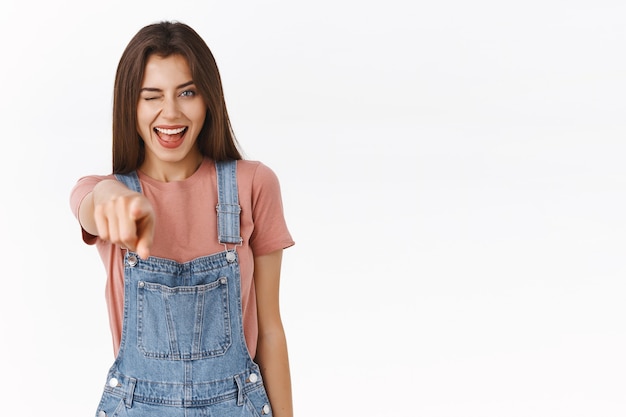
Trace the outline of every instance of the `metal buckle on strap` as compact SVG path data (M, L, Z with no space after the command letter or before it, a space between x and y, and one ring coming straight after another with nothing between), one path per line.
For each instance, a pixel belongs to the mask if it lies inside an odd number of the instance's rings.
M227 244L223 242L223 245L225 249L226 256L226 260L230 263L235 262L236 258L237 247L241 247L242 243L240 241L240 243L233 245L232 249L229 249Z

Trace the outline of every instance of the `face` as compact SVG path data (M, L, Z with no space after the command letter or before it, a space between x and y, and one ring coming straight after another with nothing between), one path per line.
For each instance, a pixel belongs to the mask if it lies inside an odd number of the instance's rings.
M203 125L207 108L203 99L194 85L190 69L186 59L179 55L172 55L164 58L153 54L147 61L137 108L137 129L145 144L145 159L141 167L142 172L157 179L167 180L169 176L171 180L184 179L196 170L203 158L195 143Z

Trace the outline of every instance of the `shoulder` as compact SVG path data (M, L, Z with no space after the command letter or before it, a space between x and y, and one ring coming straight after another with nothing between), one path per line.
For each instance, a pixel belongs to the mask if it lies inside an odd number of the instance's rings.
M103 180L108 179L114 178L114 175L91 175L82 177L75 183L70 192L70 202L73 211L77 211L81 201L86 195L92 191L96 184Z
M278 185L278 178L274 171L270 167L259 161L247 160L239 160L237 163L238 177L238 181L242 181L246 184L250 184L252 187L273 186Z
M92 175L84 176L78 179L75 185L75 189L77 187L82 187L92 185L94 185L103 180L115 178L115 176L111 174L107 175Z

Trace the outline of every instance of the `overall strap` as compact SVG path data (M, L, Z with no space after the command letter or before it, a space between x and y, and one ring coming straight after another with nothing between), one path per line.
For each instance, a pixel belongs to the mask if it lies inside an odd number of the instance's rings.
M136 171L133 171L127 174L115 174L116 179L126 185L130 190L142 193L142 191L138 176Z
M218 189L218 204L216 208L218 217L218 237L219 243L223 244L230 243L240 245L243 240L240 235L240 215L241 209L238 200L238 191L236 173L237 161L235 160L216 162L217 181Z

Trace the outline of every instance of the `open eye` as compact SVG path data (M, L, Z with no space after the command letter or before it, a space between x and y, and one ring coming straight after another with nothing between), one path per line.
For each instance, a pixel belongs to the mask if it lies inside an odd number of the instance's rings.
M180 93L181 98L182 97L192 97L196 95L196 92L193 90L185 90Z

